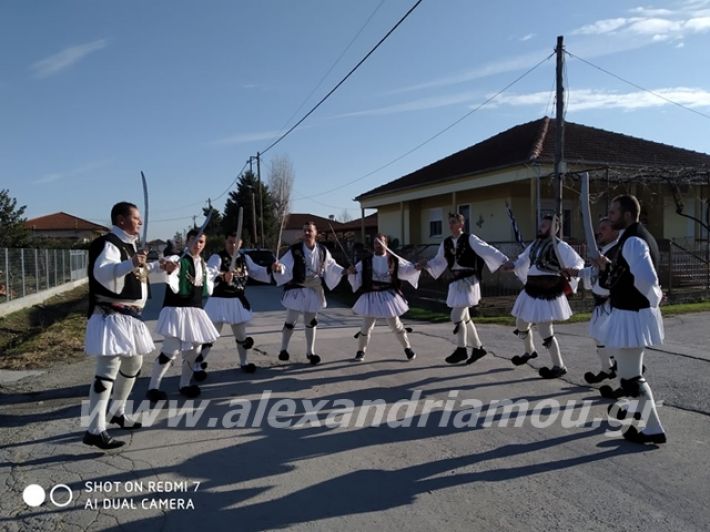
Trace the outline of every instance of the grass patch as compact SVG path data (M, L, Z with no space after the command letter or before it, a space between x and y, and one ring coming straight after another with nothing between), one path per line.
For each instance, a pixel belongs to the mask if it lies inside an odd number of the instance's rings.
M30 307L0 318L0 369L20 369L45 368L60 363L77 360L82 356L86 323L86 314L88 307L88 285L84 285L53 297L41 304Z

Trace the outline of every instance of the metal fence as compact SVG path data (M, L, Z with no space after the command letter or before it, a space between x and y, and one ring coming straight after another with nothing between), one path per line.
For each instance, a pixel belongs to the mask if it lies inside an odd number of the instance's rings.
M36 293L73 281L87 277L88 250L52 249L13 248L0 248L0 304Z
M660 260L658 267L658 275L661 286L670 299L676 300L678 296L693 294L702 297L710 296L710 263L707 258L710 253L707 242L678 242L667 240L659 240ZM484 267L481 283L481 291L484 302L492 307L506 308L512 306L511 299L520 292L522 285L515 275L510 272L499 272L491 273ZM408 300L415 305L444 309L450 274L446 272L438 279L434 280L428 275L421 275L417 291L412 289L405 283L404 288ZM413 262L433 258L440 244L403 246L395 251L403 257ZM593 307L593 297L586 291L581 289L569 299L572 306L576 311ZM523 251L517 242L491 242L491 244L513 260ZM581 257L587 257L586 244L570 244ZM332 250L335 259L343 265L347 262L337 248Z

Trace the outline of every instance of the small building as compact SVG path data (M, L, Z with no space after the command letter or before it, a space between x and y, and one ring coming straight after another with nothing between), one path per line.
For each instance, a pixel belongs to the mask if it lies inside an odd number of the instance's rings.
M366 209L377 209L380 231L400 240L401 245L435 244L447 235L447 213L453 212L463 213L468 228L489 242L511 242L514 238L505 203L511 207L523 237L527 242L534 237L539 215L556 211L557 180L554 174L555 120L544 118L514 127L406 175L361 194L355 200L359 202L364 215ZM621 193L634 193L642 203L642 218L656 238L695 241L709 239L701 220L707 220L710 183L710 155L582 125L567 122L564 133L564 158L566 169L563 191L563 233L569 240L584 240L580 213L579 174L586 171L590 174L591 208L594 219L606 213L610 199Z
M95 223L69 214L64 212L59 212L27 220L24 225L31 233L33 237L41 238L58 239L73 241L80 243L86 243L101 235L110 231L110 228Z
M289 246L301 240L303 235L303 227L306 222L311 221L315 223L318 231L319 240L329 241L333 240L332 232L329 227L332 226L337 233L342 224L338 221L312 214L304 213L290 213L286 218L281 238L282 246Z

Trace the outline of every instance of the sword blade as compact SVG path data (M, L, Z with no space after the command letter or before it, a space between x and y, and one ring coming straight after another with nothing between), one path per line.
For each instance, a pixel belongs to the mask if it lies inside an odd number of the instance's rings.
M584 232L587 245L587 256L592 260L599 257L599 253L597 243L595 238L591 215L589 188L589 174L585 171L580 177L581 190L580 191L580 203Z
M143 222L142 245L144 248L147 244L147 235L149 215L149 210L148 191L147 180L142 170L141 173L142 182L144 201Z

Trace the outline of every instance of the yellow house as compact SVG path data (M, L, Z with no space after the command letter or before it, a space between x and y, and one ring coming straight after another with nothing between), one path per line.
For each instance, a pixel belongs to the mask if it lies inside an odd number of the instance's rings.
M530 241L534 236L538 216L556 209L556 180L553 174L555 134L555 121L547 117L516 126L409 174L357 196L364 218L366 209L377 209L379 230L399 240L400 245L434 244L448 235L447 216L448 212L460 212L467 218L467 229L488 241L497 242L513 241L514 237L505 206L509 204L525 241ZM634 193L642 202L642 219L657 238L708 239L707 230L697 221L707 219L710 178L710 155L679 148L573 123L565 123L564 159L566 166L563 194L564 236L572 240L583 240L579 203L579 172L589 171L593 218L606 214L609 200L619 193ZM682 201L682 215L678 214L678 201Z

